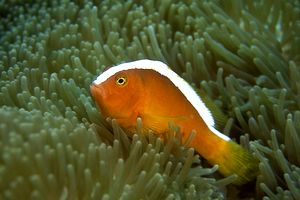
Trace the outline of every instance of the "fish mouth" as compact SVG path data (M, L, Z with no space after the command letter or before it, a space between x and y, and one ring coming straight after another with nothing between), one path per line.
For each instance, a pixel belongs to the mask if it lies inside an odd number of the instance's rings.
M93 96L97 95L95 94L102 96L103 96L103 95L105 92L101 86L94 83L92 83L90 87L90 90Z
M110 90L105 88L105 87L102 86L104 85L100 85L98 84L92 83L90 87L90 92L92 96L96 102L96 103L100 105L100 107L104 105L105 102L109 99L110 95Z
M101 105L103 101L104 102L105 99L107 95L103 87L101 87L101 86L94 83L90 86L90 91L91 95L98 104L100 103Z
M95 98L97 88L98 88L96 84L92 83L90 86L90 91L92 96Z

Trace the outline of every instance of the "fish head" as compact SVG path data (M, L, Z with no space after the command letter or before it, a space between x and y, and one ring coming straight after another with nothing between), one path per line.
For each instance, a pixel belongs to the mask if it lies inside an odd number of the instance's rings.
M90 89L93 97L96 103L99 107L102 113L106 117L111 117L117 119L125 119L133 116L133 114L138 112L140 102L143 97L143 83L140 76L133 70L114 71L115 66L106 71L101 74L92 84Z

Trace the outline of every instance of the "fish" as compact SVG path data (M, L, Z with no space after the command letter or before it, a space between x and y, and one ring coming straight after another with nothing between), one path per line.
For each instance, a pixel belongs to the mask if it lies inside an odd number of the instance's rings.
M120 126L126 130L135 130L137 118L141 118L143 127L160 135L168 132L170 123L178 126L182 135L182 143L188 140L192 132L197 132L187 146L192 148L204 158L212 165L218 165L219 172L225 176L236 174L237 178L233 184L241 185L253 180L258 175L258 160L247 150L216 129L218 119L213 115L214 111L208 106L206 98L201 96L192 86L171 69L164 62L153 60L144 59L123 63L109 68L99 75L92 83L90 87L91 94L95 102L103 116L114 118ZM214 108L218 108L215 104Z

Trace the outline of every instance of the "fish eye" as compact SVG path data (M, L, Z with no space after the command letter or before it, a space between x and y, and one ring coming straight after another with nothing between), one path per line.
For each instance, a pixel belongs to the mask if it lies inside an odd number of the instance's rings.
M127 82L127 77L123 75L119 76L117 76L115 80L116 84L119 86L125 86Z

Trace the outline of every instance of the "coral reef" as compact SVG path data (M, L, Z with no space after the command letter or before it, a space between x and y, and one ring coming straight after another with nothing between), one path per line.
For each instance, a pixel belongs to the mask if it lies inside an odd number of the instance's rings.
M154 1L67 0L57 1L9 1L1 0L0 5L0 157L0 199L198 199L253 198L276 199L300 199L300 100L300 69L300 39L300 4L298 0L228 1L223 0L203 1ZM206 92L224 112L229 117L223 132L238 140L260 160L260 173L252 190L242 197L240 193L247 193L245 188L230 185L235 176L221 178L215 166L208 167L192 149L185 148L178 141L179 133L171 127L167 142L163 142L152 134L145 136L141 128L137 130L137 134L129 139L114 121L105 121L90 96L89 87L92 81L105 67L142 58L161 60L194 86ZM138 119L138 128L143 123Z

